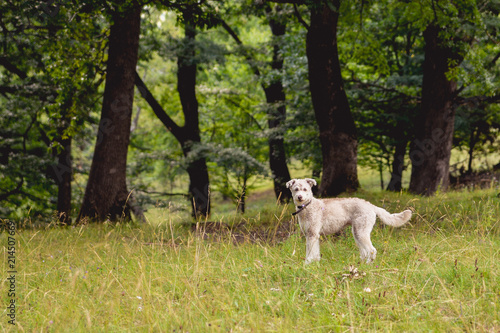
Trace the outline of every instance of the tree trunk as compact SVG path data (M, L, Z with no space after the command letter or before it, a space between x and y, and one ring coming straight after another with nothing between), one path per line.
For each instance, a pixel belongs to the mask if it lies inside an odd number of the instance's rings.
M291 198L291 193L286 187L286 183L291 178L287 164L284 141L284 135L285 133L284 124L286 117L286 107L285 103L286 97L281 79L276 79L268 86L264 86L264 90L267 103L271 106L268 110L268 125L270 130L270 135L268 139L269 151L269 161L273 179L276 198L282 203L289 201ZM285 34L286 30L286 26L279 18L270 17L269 23L273 36L277 39ZM283 60L280 54L280 48L276 40L273 50L272 70L279 71L283 70Z
M248 178L246 173L245 171L243 178L242 190L241 195L238 201L237 211L238 211L242 214L246 213L245 212L246 206L247 184L247 180Z
M140 28L140 21L141 7L136 5L123 13L113 15L113 21L110 31L106 79L101 116L96 144L88 181L83 201L78 218L80 220L87 217L99 221L103 221L107 219L116 220L123 218L130 218L130 195L126 183L126 168L128 147L129 143L134 89L135 69L137 62Z
M71 151L72 137L67 137L69 138L59 140L62 146L62 150L59 152L57 157L58 161L57 170L58 170L57 177L58 192L57 207L57 212L59 221L65 224L71 224L71 206L72 190L71 186L72 178L72 164Z
M52 165L54 179L58 187L57 207L56 208L57 216L60 223L67 224L71 224L71 200L72 198L71 185L73 173L71 151L72 137L65 137L65 132L68 128L69 124L71 120L68 114L69 107L72 103L72 97L61 106L61 118L57 127L57 138L52 143L48 138L44 132L43 136L47 138L45 141L49 146L55 143L58 145L58 149L53 151L53 155L57 158L57 164Z
M183 127L179 127L168 115L149 90L138 74L136 72L135 83L141 95L148 103L157 117L161 120L164 125L174 136L180 144L185 157L192 158L188 155L192 150L193 144L200 143L200 137L198 125L197 103L190 102L186 101L186 108L183 108L186 123ZM192 212L194 217L203 216L208 216L210 212L209 189L209 180L208 171L205 158L195 158L188 162L187 171L190 179L189 190L189 200L192 206ZM179 86L182 95L181 99L197 98L192 93L188 94L187 91L194 91L194 86L191 88L183 83L183 79L181 79L182 88ZM189 105L196 105L196 113L191 109L191 114L187 113L190 110ZM181 70L181 75L190 74ZM191 84L195 84L195 81L191 80Z
M387 191L393 191L398 192L402 190L402 179L404 167L404 159L406 152L407 140L403 140L398 142L397 142L393 158L391 174L391 178L387 187Z
M471 131L469 144L469 148L468 157L469 157L468 162L468 167L467 172L468 174L472 174L472 166L474 149L477 141L476 132L475 128L474 127Z
M445 45L449 41L443 41L439 35L441 28L430 24L424 32L425 48L425 58L423 66L422 101L421 117L416 125L416 136L410 147L410 157L412 164L412 170L409 190L413 193L424 195L432 195L440 188L445 191L449 184L449 163L451 152L454 127L455 113L453 102L456 91L456 83L448 79L446 75L450 68L448 63L452 60L458 60L458 53Z
M187 170L190 179L189 190L189 195L188 197L192 206L192 213L194 218L207 217L210 213L210 207L209 176L205 158L197 158L196 160L189 163ZM185 150L184 153L186 156L189 152L189 150Z
M192 207L192 213L195 218L210 215L210 203L209 178L206 160L203 156L190 156L193 146L201 142L199 126L199 117L198 102L196 96L196 80L197 68L195 60L195 49L196 27L190 14L187 10L183 13L184 17L185 29L184 47L182 51L178 56L178 71L177 73L178 83L177 87L183 110L185 123L182 127L176 124L154 97L149 90L138 74L135 72L135 83L141 95L148 103L157 117L161 120L164 125L174 136L180 144L184 155L189 160L187 168L187 172L190 180L188 197Z
M355 191L359 186L357 171L357 138L355 125L343 85L337 46L337 26L339 13L340 1L335 0L327 4L319 5L311 5L311 12L310 27L307 34L306 47L308 62L310 90L315 114L319 129L323 161L323 167L322 178L319 190L320 196L335 196L345 191Z
M194 144L201 142L199 123L199 117L198 102L196 96L196 81L197 67L194 59L196 50L194 46L196 35L196 28L190 13L185 10L184 15L185 30L184 47L182 53L178 57L178 70L177 75L178 83L177 87L183 110L185 120L185 124L179 137L179 141L182 147L184 154L187 158L192 150ZM193 215L196 218L210 215L209 184L209 179L206 161L204 157L195 156L193 161L190 162L187 170L190 179L189 192L189 198L191 202Z
M380 185L382 190L384 190L384 182L383 171L384 171L383 167L383 163L381 162L379 162L379 167L378 169L379 173Z

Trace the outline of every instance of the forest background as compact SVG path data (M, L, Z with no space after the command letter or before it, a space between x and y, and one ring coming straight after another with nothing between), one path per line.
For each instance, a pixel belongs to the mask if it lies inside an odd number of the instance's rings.
M114 220L134 215L143 220L143 210L156 205L168 205L172 197L184 197L188 200L173 201L176 208L190 210L195 217L208 217L213 198L232 199L243 212L248 194L261 180L272 180L276 200L286 201L290 198L285 186L292 164L320 181L319 196L333 196L359 189L358 166L378 171L381 188L430 196L474 174L492 170L498 162L499 96L499 1L164 1L6 1L1 4L0 35L0 218L18 220L29 218L52 220L55 212L63 224L89 218L96 221ZM456 158L450 165L452 149Z

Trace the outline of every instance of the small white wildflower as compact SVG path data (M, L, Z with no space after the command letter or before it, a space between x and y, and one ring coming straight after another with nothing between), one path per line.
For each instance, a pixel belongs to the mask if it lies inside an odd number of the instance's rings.
M281 291L280 288L270 288L271 291Z
M372 290L368 287L367 287L362 290L368 293L372 292L370 291Z
M140 306L138 307L138 311L142 312L140 311L142 311L142 307Z
M142 299L142 297L141 296L137 296L136 295L137 299Z

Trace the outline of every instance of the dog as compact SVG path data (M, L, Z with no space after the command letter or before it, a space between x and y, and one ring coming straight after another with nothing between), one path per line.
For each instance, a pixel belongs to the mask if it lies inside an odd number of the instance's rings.
M297 211L292 214L298 216L299 225L306 238L306 264L320 260L320 235L327 235L336 233L351 224L354 238L359 249L361 259L369 263L375 259L377 251L371 243L370 234L378 216L384 224L394 227L401 227L411 219L412 213L409 209L399 213L391 214L384 209L376 206L362 199L356 198L345 198L317 199L313 197L312 187L318 185L314 179L307 178L305 179L292 179L286 183L286 187L290 189Z

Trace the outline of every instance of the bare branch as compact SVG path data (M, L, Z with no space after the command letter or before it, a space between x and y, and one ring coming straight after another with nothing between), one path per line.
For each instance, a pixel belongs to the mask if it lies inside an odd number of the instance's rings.
M309 26L302 17L299 11L298 10L297 4L294 3L294 13L299 23L305 27L307 31L308 29L309 31Z
M174 136L181 142L180 138L181 136L181 129L168 115L163 108L157 101L148 89L147 87L140 77L136 71L135 76L135 84L139 91L141 95L148 103L157 117L158 117L167 128L167 129L171 131Z

